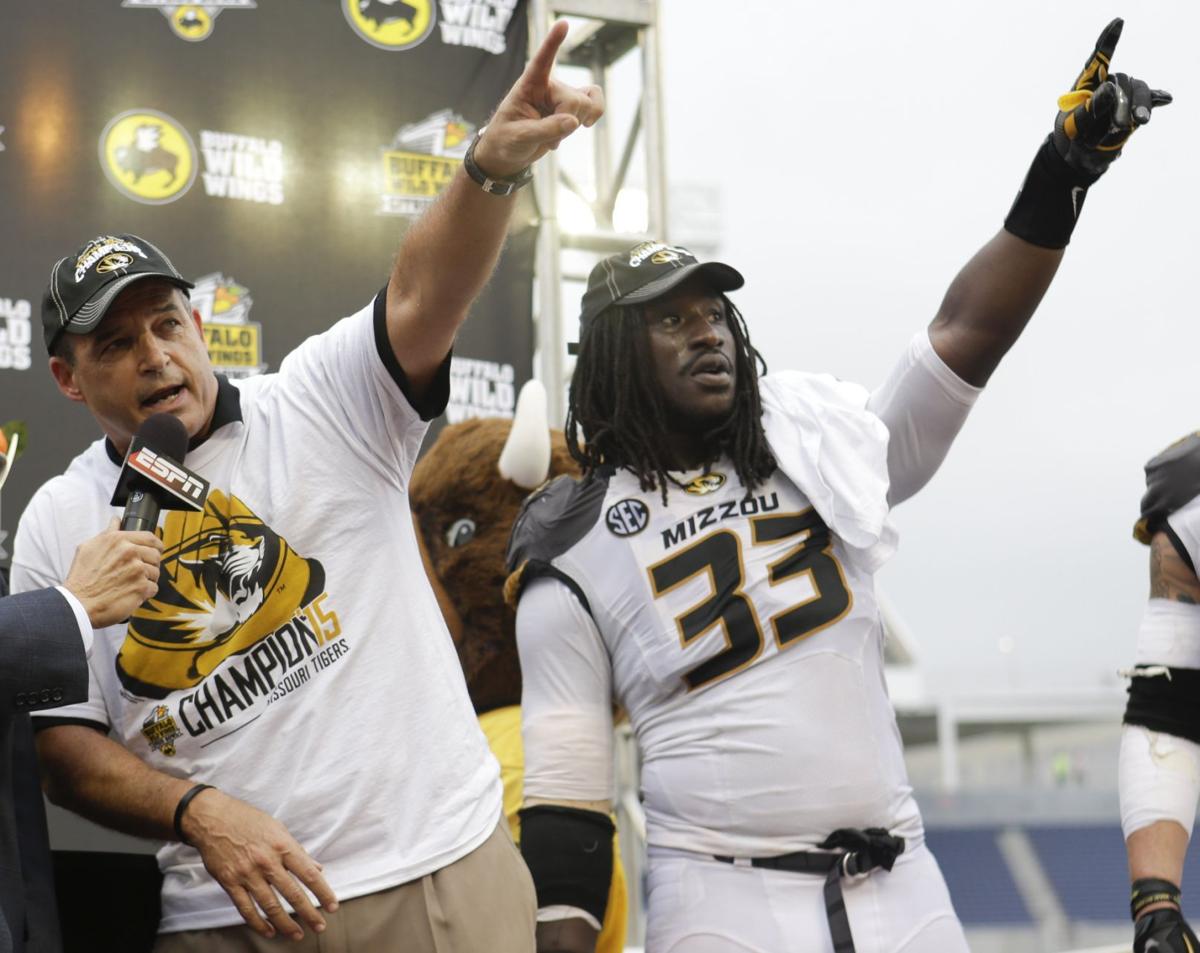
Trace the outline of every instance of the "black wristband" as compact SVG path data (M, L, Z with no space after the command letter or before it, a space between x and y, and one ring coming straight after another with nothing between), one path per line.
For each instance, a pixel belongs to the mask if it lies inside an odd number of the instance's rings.
M1089 187L1100 177L1075 171L1060 155L1051 138L1047 138L1035 156L1025 180L1004 222L1005 229L1012 234L1040 247L1055 249L1065 248L1069 242Z
M1140 912L1150 905L1161 902L1168 902L1174 904L1177 909L1181 907L1181 892L1178 886L1168 880L1157 878L1140 878L1132 882L1130 906L1131 918L1136 922Z
M184 835L181 824L185 811L195 796L207 789L215 789L211 784L199 783L188 790L180 799L175 810L173 824L175 836L179 841L188 846L193 846Z

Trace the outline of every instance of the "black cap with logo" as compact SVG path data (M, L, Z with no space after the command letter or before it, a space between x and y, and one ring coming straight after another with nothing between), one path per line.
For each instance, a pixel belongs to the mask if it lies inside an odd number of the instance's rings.
M166 280L187 292L195 286L182 277L165 255L154 245L132 234L99 236L86 243L72 255L60 259L52 268L49 283L42 300L42 324L46 347L49 352L61 333L87 334L97 327L115 298L128 285L138 280L152 277Z
M688 249L656 241L644 241L626 251L604 258L592 269L581 304L580 325L581 338L589 324L603 312L614 305L645 303L663 295L694 275L703 274L713 290L720 292L735 290L743 286L744 278L735 268L720 262L701 262ZM577 349L576 344L569 347L573 354Z

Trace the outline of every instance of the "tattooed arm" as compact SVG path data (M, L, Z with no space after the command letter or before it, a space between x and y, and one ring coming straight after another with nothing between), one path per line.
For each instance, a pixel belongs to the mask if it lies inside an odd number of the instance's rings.
M1130 877L1131 881L1147 878L1165 879L1177 885L1181 883L1184 861L1189 841L1188 831L1174 820L1159 820L1131 832L1126 839ZM1178 551L1168 533L1161 531L1154 534L1150 543L1150 599L1163 599L1188 605L1200 605L1200 579ZM1144 913L1148 915L1159 909L1178 909L1174 903L1160 902L1146 907ZM1127 757L1123 744L1122 758Z
M1200 580L1192 569L1179 554L1166 532L1157 532L1151 540L1150 582L1150 598L1161 598L1188 604L1200 604Z

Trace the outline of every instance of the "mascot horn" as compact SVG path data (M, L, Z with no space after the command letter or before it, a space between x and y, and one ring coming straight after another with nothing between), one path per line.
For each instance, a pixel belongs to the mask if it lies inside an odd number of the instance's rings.
M505 553L511 526L526 495L546 480L563 473L578 477L578 468L568 454L562 432L549 429L545 390L539 382L531 381L522 388L513 421L499 418L472 419L445 427L413 470L409 493L427 571L453 639L480 724L501 767L505 812L518 842L523 770L520 725L521 678L515 639L515 615L502 596L506 577ZM624 948L627 908L624 874L614 839L615 867L607 910L596 953L616 953Z

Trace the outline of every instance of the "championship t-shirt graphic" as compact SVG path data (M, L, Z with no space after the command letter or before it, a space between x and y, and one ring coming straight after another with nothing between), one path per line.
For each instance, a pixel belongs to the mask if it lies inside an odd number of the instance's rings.
M326 576L319 560L303 557L237 498L213 489L202 512L170 511L162 527L164 549L158 593L134 612L115 665L123 688L139 696L159 699L177 691L196 687L231 657L249 655L228 686L217 686L222 695L226 687L251 706L256 696L268 694L294 654L305 655L304 636L310 636L314 647L327 639L329 616L320 606ZM263 645L267 640L284 635L285 647Z

